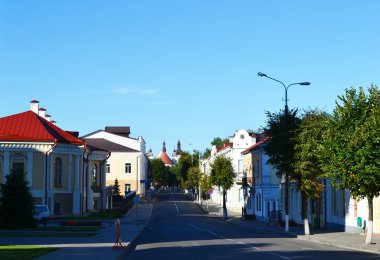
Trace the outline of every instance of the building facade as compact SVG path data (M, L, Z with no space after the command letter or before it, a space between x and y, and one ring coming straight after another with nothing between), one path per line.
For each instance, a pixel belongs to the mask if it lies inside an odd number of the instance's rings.
M134 138L130 138L130 127L105 127L105 129L91 133L82 137L82 140L89 144L111 152L105 163L106 181L106 186L111 186L115 184L115 180L117 179L120 189L121 195L124 195L132 191L136 191L137 194L145 194L148 182L149 168L149 160L146 154L145 147L145 141L142 137Z

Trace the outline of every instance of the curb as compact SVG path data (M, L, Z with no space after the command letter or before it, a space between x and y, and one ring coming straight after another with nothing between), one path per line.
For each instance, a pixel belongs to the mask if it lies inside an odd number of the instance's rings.
M130 241L129 242L121 252L116 259L125 259L130 252L136 245L137 240L138 240L147 227L150 221L154 206L154 203L149 203L152 204L152 209L149 216L146 221L143 228L138 232L134 238Z
M310 242L313 242L325 245L330 245L341 248L355 251L359 251L367 253L380 254L380 252L376 250L364 249L352 246L346 246L342 245L332 242L325 241L321 240L313 239L304 235L299 235L298 234L297 239Z
M209 214L211 213L209 212L200 205L198 204L200 203L194 202L204 213Z

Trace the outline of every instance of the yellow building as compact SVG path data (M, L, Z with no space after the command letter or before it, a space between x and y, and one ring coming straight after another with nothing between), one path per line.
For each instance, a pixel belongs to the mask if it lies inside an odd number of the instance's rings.
M90 178L89 164L92 160L83 160L83 156L88 157L91 159L96 157L98 161L102 161L109 154L105 151L101 151L93 148L90 156L90 149L84 150L85 146L84 142L77 138L78 133L65 131L55 125L50 116L46 114L46 110L39 107L39 101L33 100L30 104L30 110L25 112L0 118L0 182L4 183L7 176L14 170L21 170L25 172L35 204L45 204L49 207L51 214L58 215L75 215L89 211L93 209L94 204L93 197L100 197L101 189L95 193L87 183Z

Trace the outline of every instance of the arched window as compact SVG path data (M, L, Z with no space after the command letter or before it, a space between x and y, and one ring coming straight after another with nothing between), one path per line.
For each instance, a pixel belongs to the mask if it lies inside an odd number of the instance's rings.
M91 178L92 176L91 180L92 186L99 186L99 179L98 168L97 164L93 164L92 167L92 173Z
M54 163L54 187L62 187L62 159L58 157L56 157Z

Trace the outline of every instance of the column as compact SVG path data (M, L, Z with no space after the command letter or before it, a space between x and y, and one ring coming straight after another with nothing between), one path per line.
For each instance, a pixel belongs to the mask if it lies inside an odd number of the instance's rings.
M72 166L73 162L72 161L72 157L73 155L71 153L67 156L69 156L68 161L68 190L69 192L72 191Z
M91 211L93 208L93 193L91 187L91 176L92 166L92 162L93 161L89 160L86 174L87 176L87 180L86 191L87 203L87 207L88 211Z
M29 183L30 188L32 189L33 179L32 181L33 177L33 153L32 151L28 151L27 154L27 179Z
M9 159L10 160L9 156L10 158L10 153L7 151L5 151L4 154L4 163L3 167L4 171L4 184L5 182L5 178L9 173L10 168L9 161L10 163Z
M102 184L101 182L102 198L102 204L103 208L101 209L105 210L107 202L106 201L107 197L106 190L106 166L107 162L105 160L102 166L101 175Z
M79 155L75 155L75 165L74 182L73 201L73 215L77 215L80 214L80 194L79 187L80 169L80 157Z

